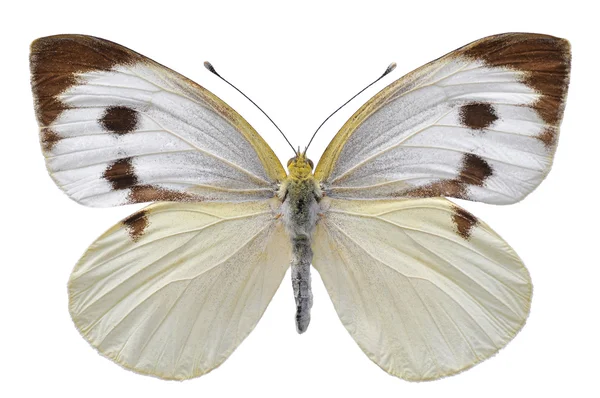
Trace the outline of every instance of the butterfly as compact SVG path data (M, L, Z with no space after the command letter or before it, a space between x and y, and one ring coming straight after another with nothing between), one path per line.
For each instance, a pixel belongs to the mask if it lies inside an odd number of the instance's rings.
M570 69L570 46L566 40L542 34L512 33L486 37L458 49L398 79L371 98L341 127L315 168L305 151L295 149L286 171L270 147L240 115L212 93L187 78L131 50L107 40L81 35L62 35L39 38L31 44L31 79L42 149L51 178L72 200L94 208L155 201L107 230L88 249L72 271L68 285L70 315L82 336L105 357L134 372L166 379L188 379L202 375L221 365L254 328L290 267L296 306L296 328L300 334L308 328L312 303L310 265L318 271L344 326L368 357L388 373L412 381L432 380L458 373L494 355L519 333L530 311L532 285L528 271L512 248L481 220L444 197L504 205L520 201L539 185L551 168L566 100Z

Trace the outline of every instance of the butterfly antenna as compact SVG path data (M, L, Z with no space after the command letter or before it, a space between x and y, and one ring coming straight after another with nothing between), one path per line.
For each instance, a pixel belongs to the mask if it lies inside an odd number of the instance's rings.
M396 68L396 63L392 62L386 69L384 73L378 78L365 87L347 101L339 107L324 120L319 126L312 136L308 144L305 149L304 154L312 142L317 133L324 124L336 113L350 102L359 95L384 77L391 72Z
M241 94L248 100L265 115L268 119L278 130L295 153L297 153L293 146L282 131L270 117L251 99L234 85L224 78L218 73L210 62L206 61L204 63L205 68L225 82L236 90Z

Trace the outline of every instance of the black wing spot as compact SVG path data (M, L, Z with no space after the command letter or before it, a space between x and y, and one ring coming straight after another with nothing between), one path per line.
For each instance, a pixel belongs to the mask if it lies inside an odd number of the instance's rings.
M130 188L137 184L138 179L135 173L131 158L123 158L109 165L103 174L103 178L110 182L114 190L121 190Z
M459 113L460 121L461 124L471 129L481 130L491 126L499 118L493 106L488 103L477 102L475 103L471 103L461 106Z
M493 170L489 163L479 156L471 153L466 153L463 158L463 164L458 178L458 182L478 186L483 186L487 178L493 175Z
M99 120L99 124L107 131L119 135L123 135L132 132L137 128L139 121L139 115L137 111L131 108L124 106L112 106L107 109Z

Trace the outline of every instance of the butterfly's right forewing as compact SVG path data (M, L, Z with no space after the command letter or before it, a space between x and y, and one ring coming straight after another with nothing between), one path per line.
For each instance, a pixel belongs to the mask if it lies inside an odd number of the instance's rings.
M519 201L536 188L548 173L552 164L565 104L570 72L570 46L566 40L546 35L518 33L486 37L450 53L402 77L378 93L349 119L328 147L316 168L315 175L329 196L350 199L389 199L407 197L415 198L445 196L497 204L507 204Z

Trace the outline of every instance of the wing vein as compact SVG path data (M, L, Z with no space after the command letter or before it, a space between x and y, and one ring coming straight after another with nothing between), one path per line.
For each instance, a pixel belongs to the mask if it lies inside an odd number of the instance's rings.
M334 178L331 182L332 184L336 181L351 173L355 170L383 154L398 147L411 138L418 134L431 128L435 126L437 122L446 116L455 109L451 108L450 110L446 112L441 116L430 124L426 126L419 129L403 138L397 143L381 150L370 156L362 160L338 176ZM398 126L396 125L380 134L384 134Z
M194 212L208 215L219 219L215 222L209 223L201 227L162 236L153 240L135 245L135 246L115 256L101 262L88 269L84 272L78 275L76 279L81 277L101 266L105 265L107 263L117 259L131 252L152 244L172 237L190 233L199 233L203 230L218 224L224 221L240 219L271 213L267 211L263 212L253 213L248 215L226 218L220 217L206 212L195 210L187 210L180 210L186 212ZM153 213L154 216L161 213L159 210ZM173 210L165 210L164 212L173 212Z
M528 282L519 275L507 269L502 265L480 252L455 240L449 238L435 233L414 228L399 224L381 217L358 213L354 213L345 211L329 209L329 212L352 215L357 217L374 218L397 227L403 230L414 231L440 238L457 245L500 267L504 270L523 282ZM403 211L402 209L398 209L388 212L389 213L399 211ZM442 208L438 210L442 210L448 212L448 210Z
M512 308L488 289L481 283L468 274L462 269L458 267L451 261L421 243L410 235L408 231L404 231L407 237L408 237L419 246L425 250L441 260L452 268L458 271L481 288L483 290L500 303L511 312L518 317L521 317ZM506 331L508 331L499 321L478 299L465 289L461 289L467 294L478 304L478 306L482 309ZM447 279L450 279L438 271L428 267L435 272ZM504 285L503 283L496 278L492 277L494 279ZM484 271L483 271L486 275L491 276Z
M356 245L363 251L372 258L379 263L385 265L389 267L393 270L397 272L404 277L408 279L420 279L429 282L439 290L445 293L437 284L428 279L423 278L419 277L408 276L398 271L384 262L375 257L370 253L361 245L355 240L348 235L339 227L333 223L332 223L340 232L346 236ZM463 306L463 305L456 300L453 296L446 293L450 299L452 299L456 304L462 308L465 312L481 330L485 333L495 346L494 340L489 335L487 332ZM479 306L482 305L476 301L475 303Z

